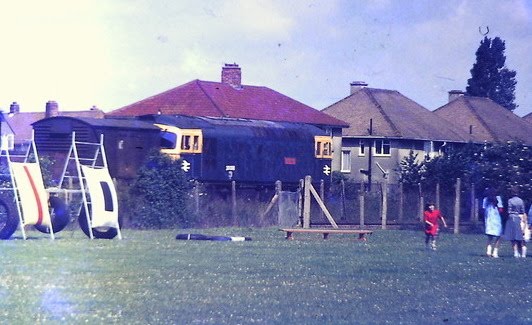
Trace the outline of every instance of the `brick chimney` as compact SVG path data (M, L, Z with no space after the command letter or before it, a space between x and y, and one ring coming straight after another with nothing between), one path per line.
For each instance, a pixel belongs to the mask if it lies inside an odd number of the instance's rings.
M362 81L354 81L350 83L350 94L352 94L358 91L363 88L367 87L368 85L366 82Z
M9 114L14 115L14 114L18 114L20 111L20 107L18 103L17 102L13 102L10 106L10 109Z
M465 92L464 92L460 90L450 90L448 93L448 102L451 102L465 95Z
M58 111L59 111L57 102L53 101L48 101L46 104L45 116L46 118L58 116Z
M221 78L221 82L229 85L236 89L240 89L242 88L241 81L241 68L235 63L231 64L225 64L223 68L222 69Z

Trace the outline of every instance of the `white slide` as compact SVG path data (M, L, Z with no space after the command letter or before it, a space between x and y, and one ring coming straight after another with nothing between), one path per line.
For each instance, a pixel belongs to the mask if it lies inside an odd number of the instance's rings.
M12 165L13 174L18 191L23 218L24 225L39 225L51 227L51 220L48 205L48 194L45 189L40 169L37 163L24 163L12 162L11 167Z
M91 228L104 227L108 227L119 228L118 217L118 203L116 190L113 182L107 169L97 168L93 168L86 166L81 166L82 172L86 181L90 197L91 205L91 209L90 213L91 217Z

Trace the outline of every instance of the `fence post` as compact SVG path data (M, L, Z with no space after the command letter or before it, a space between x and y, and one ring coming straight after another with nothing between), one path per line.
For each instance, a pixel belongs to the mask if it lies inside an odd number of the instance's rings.
M303 228L310 228L310 215L311 201L310 192L311 180L312 180L311 176L305 176L304 192L303 205Z
M345 220L345 182L342 178L340 182L341 186L341 220Z
M361 183L360 195L359 196L359 201L360 225L362 228L365 224L365 197L364 195L365 191L364 187L364 183Z
M323 179L321 179L320 182L320 198L325 205L325 184ZM321 211L321 218L323 219L325 216L323 211Z
M404 214L404 206L403 208L404 202L404 189L402 181L400 184L399 182L399 203L398 220L401 221L403 220Z
M419 195L419 200L418 215L420 219L421 222L423 222L424 203L424 199L422 191L422 187L421 183L418 183Z
M476 225L478 220L477 215L477 205L476 194L475 183L471 183L471 190L470 197L471 201L470 202L471 206L470 217L471 222L475 225Z
M298 222L298 226L302 226L303 224L303 198L304 184L304 180L300 178L299 182L298 201L298 218L299 218Z
M233 181L231 181L231 186L232 204L232 211L233 225L236 226L237 226L237 215L236 210L237 206L236 201L236 183L233 179Z
M195 207L195 211L197 215L199 212L200 203L199 200L199 183L196 179L194 182L194 191Z
M436 202L435 202L437 209L440 209L441 211L440 200L440 183L438 183L440 182L436 183Z
M457 234L459 233L460 211L460 204L461 184L461 179L457 177L456 181L455 190L455 194L454 215L454 233Z
M387 200L388 190L387 179L385 178L383 179L382 188L382 202L381 217L382 229L386 229L387 227Z

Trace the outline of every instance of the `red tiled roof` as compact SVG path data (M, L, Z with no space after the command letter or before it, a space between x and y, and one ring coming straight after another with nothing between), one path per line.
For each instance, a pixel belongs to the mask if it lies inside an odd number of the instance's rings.
M120 116L138 116L150 114L178 115L216 117L244 118L262 120L289 122L295 122L338 127L348 127L346 123L266 87L243 85L239 88L235 88L225 83L195 80L185 84L108 113L107 116L113 117Z
M486 98L469 96L462 96L457 99L450 102L434 111L439 116L451 122L468 134L469 140L477 143L488 142L496 142L519 141L528 144L532 144L532 125L509 110L499 105L490 99Z

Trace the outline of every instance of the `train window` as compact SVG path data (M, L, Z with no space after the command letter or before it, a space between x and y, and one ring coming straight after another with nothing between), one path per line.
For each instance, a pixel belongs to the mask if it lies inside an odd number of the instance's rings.
M201 130L182 130L183 133L181 139L181 152L190 153L202 153L202 137Z
M188 135L183 135L182 138L181 149L184 150L190 150L190 138L192 138Z
M315 139L315 156L318 158L332 158L332 141L331 137L323 136L316 136Z
M161 142L160 144L162 149L174 149L176 146L176 141L177 137L175 133L163 131L162 133L161 131Z

